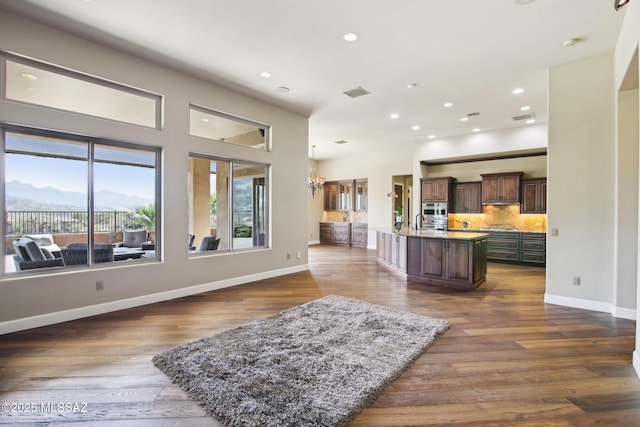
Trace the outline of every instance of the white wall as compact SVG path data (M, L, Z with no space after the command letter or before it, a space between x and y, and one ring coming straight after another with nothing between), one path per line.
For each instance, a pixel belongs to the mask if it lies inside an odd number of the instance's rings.
M640 32L637 31L640 26L640 3L636 2L630 2L625 7L625 16L622 28L617 43L614 56L614 92L618 91L627 74L632 59L636 54L635 65L635 72L638 73L638 59L637 54L640 41ZM636 320L636 349L634 353L633 362L636 371L640 376L640 328ZM640 307L640 282L636 284L636 307ZM635 125L637 128L639 119L637 115ZM620 123L620 117L617 122Z
M546 301L579 307L611 312L613 308L614 196L614 121L613 54L605 54L549 69L549 89L548 93L549 117L548 177L550 181L548 192L548 228L551 232L547 239L547 284ZM580 287L573 284L573 277L581 277ZM558 229L558 236L553 236L553 229Z
M368 238L368 247L375 248L375 229L383 227L391 228L390 217L393 210L393 199L386 195L393 190L393 175L408 175L412 174L413 156L412 147L408 145L404 147L394 144L397 148L385 151L373 152L353 156L319 161L319 174L328 180L335 180L364 178L368 179L368 210L367 214L369 231Z
M164 95L164 127L160 131L101 119L0 100L0 121L163 147L163 230L164 241L163 262L140 265L110 266L81 271L68 271L44 276L18 277L3 276L0 280L0 333L98 313L268 277L307 269L307 159L308 119L301 116L88 41L0 11L0 49L23 55ZM271 164L271 249L189 258L185 244L188 231L188 198L187 181L188 155L190 151L213 154ZM188 106L190 102L209 107L272 126L273 152L267 152L190 137ZM105 290L97 293L94 286L97 280L104 280ZM301 251L301 258L286 256Z

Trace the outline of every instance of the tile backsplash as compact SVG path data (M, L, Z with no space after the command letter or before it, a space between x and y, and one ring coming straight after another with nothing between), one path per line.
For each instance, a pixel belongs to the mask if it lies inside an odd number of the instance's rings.
M483 214L477 213L471 214L457 213L449 214L448 219L448 228L463 228L464 222L467 222L469 229L492 228L514 229L522 231L533 231L546 232L547 226L547 218L546 214L520 214L520 205L483 205Z
M367 211L323 211L322 219L321 222L343 222L356 223L367 223Z

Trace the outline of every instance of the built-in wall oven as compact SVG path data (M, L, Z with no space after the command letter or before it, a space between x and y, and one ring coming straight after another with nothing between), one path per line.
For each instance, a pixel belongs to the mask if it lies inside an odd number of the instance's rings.
M447 203L423 203L422 207L423 223L423 228L429 228L446 231L448 228L448 207Z

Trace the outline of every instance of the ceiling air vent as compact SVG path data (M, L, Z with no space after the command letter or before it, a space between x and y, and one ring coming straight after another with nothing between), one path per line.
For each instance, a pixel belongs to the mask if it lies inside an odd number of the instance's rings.
M345 144L348 142L344 140L336 140L338 141L334 141L334 143L339 144Z
M481 114L478 112L474 112L472 113L468 113L467 116L469 117L478 116Z
M354 98L366 95L371 93L361 87L357 87L357 88L347 91L343 92L343 93L352 98Z
M526 120L535 118L535 113L528 113L530 114L526 114L517 116L513 116L512 119L515 121Z

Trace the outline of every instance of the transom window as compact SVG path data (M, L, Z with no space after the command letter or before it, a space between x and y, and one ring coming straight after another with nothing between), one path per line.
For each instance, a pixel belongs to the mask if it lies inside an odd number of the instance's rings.
M191 135L256 149L269 151L269 127L258 123L225 114L194 105L190 105L190 133Z

